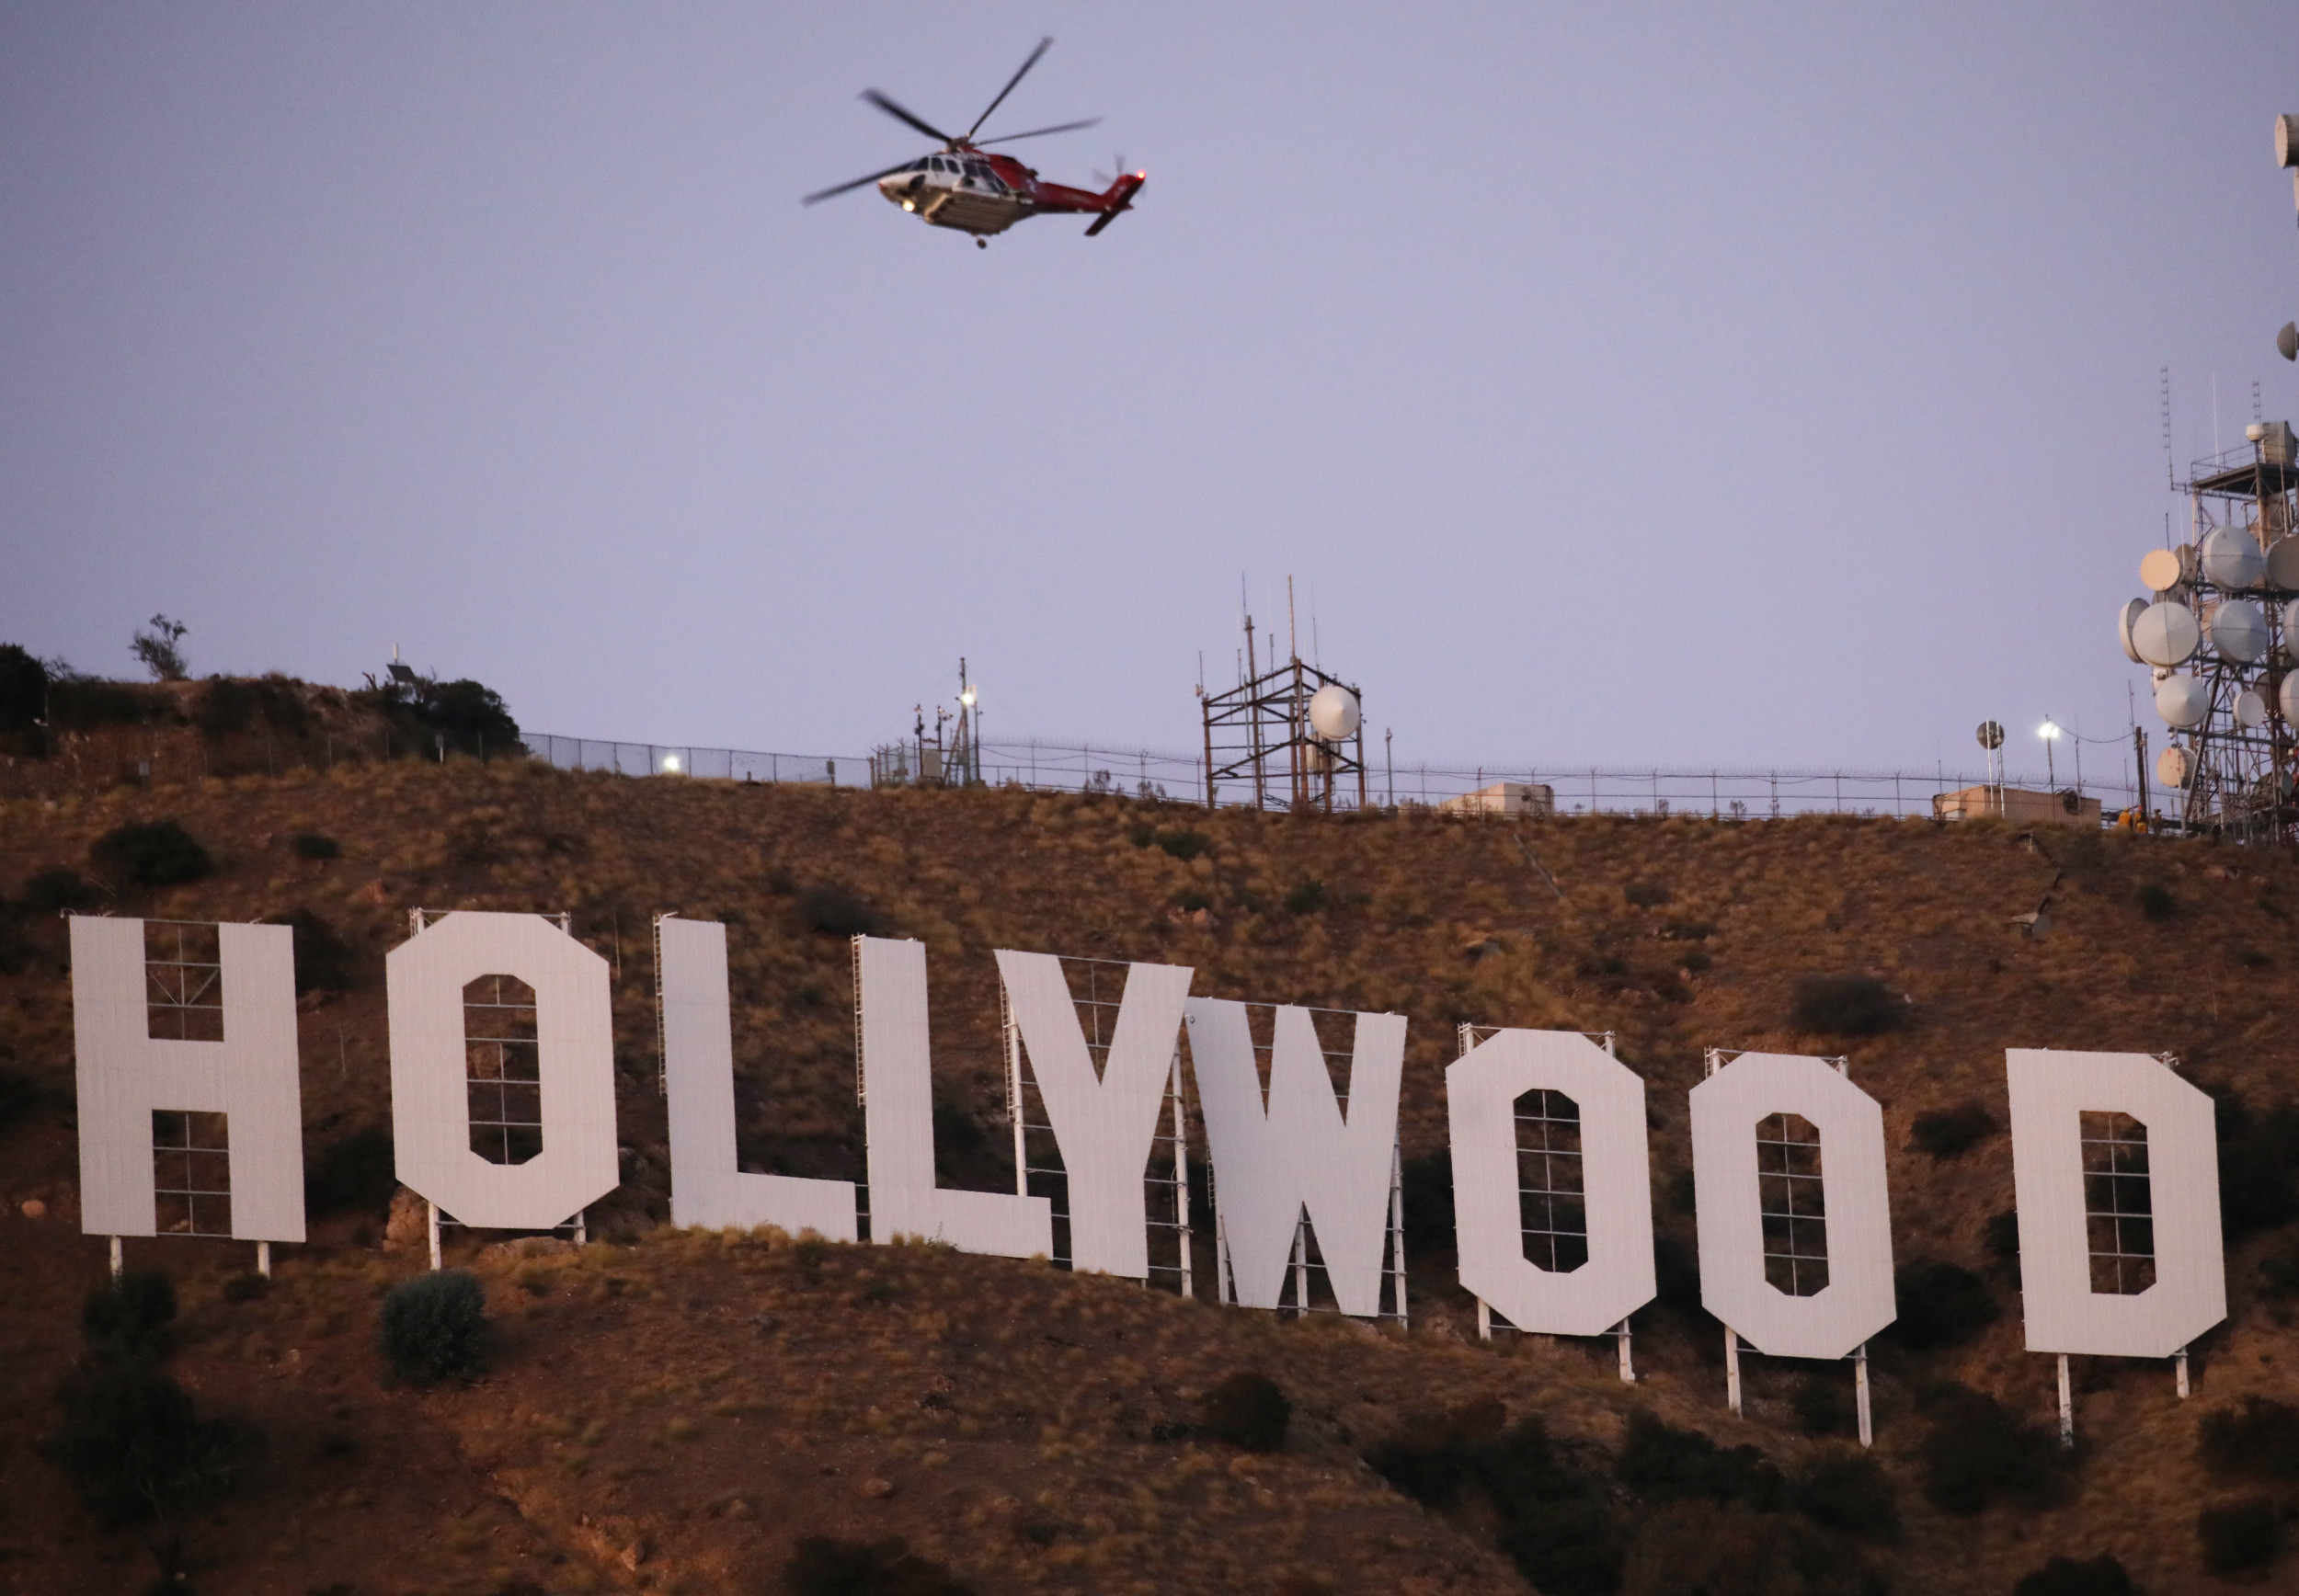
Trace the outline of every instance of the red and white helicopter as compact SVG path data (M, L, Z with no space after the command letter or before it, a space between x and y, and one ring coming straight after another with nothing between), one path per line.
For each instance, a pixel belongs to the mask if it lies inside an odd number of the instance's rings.
M1042 181L1037 172L1006 154L986 153L989 145L1092 127L1101 119L1090 119L978 142L974 135L1051 46L1050 36L1040 43L985 111L963 135L951 135L934 127L875 88L861 97L890 116L944 144L941 151L805 197L806 206L875 182L883 197L929 223L974 234L978 246L1018 222L1038 214L1092 214L1086 236L1097 234L1127 209L1146 181L1145 172L1120 173L1101 193Z

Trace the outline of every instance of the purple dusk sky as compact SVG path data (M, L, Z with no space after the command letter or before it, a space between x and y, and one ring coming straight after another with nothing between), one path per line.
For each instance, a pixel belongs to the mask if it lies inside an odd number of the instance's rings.
M390 655L498 687L532 730L853 756L908 729L913 701L950 694L961 654L983 683L990 732L1191 748L1195 677L1233 680L1241 574L1260 624L1283 630L1287 573L1298 578L1301 648L1365 687L1372 731L1394 727L1399 763L1973 766L1973 724L2003 719L2022 771L2046 711L2095 737L2123 733L2133 684L2111 623L2168 511L2157 370L2170 367L2179 462L2240 441L2258 379L2270 418L2299 413L2273 330L2299 311L2299 232L2270 122L2299 106L2289 6L1557 6L21 4L0 6L0 636L91 671L130 674L129 633L156 610L183 618L194 668L353 683ZM1078 219L1035 219L980 250L862 191L806 210L800 194L924 153L925 142L856 99L873 85L944 125L967 123L1044 32L1058 42L986 132L1104 114L1100 129L1015 146L1054 180L1085 183L1118 152L1150 177L1137 211L1089 241Z

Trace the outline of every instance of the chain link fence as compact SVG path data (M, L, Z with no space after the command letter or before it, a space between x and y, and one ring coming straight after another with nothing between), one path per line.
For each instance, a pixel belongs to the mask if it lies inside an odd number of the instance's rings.
M1937 795L1987 785L1989 777L1966 771L1910 772L1801 768L1685 770L1593 767L1394 765L1369 760L1368 800L1376 805L1437 806L1507 781L1540 792L1556 814L1705 815L1718 818L1775 818L1811 814L1929 816ZM1100 792L1200 804L1207 801L1204 760L1196 755L1078 742L985 740L979 750L984 782L1045 792ZM607 741L528 733L528 750L557 768L643 776L689 776L756 782L797 782L860 787L871 784L874 762L866 756L823 756ZM2136 787L2126 779L2084 780L2072 790L2099 801L2108 815L2137 802ZM1223 806L1252 805L1255 794L1245 783L1224 783L1213 796ZM1265 801L1284 806L1284 770L1274 759ZM1336 807L1355 807L1355 793L1336 793Z

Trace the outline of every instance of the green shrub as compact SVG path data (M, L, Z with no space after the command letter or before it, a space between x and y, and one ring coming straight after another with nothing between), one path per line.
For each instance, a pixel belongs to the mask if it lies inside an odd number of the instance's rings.
M1249 1452L1274 1453L1284 1445L1292 1407L1281 1388L1266 1375L1255 1371L1241 1371L1226 1377L1207 1393L1199 1403L1199 1430L1207 1437Z
M2276 1557L2281 1543L2280 1514L2274 1502L2262 1499L2255 1499L2202 1510L2197 1517L2197 1533L2206 1570L2216 1575L2236 1575L2268 1567Z
M1866 1452L1836 1446L1822 1454L1789 1481L1789 1499L1792 1506L1818 1525L1867 1540L1890 1543L1899 1535L1900 1521L1891 1483L1878 1461Z
M2136 891L2136 903L2143 916L2151 922L2165 922L2176 917L2179 906L2167 887L2157 882L2150 882L2142 884Z
M1799 1379L1791 1394L1790 1405L1801 1429L1807 1434L1816 1436L1856 1433L1857 1413L1851 1385L1838 1371L1809 1373Z
M2022 1577L2014 1587L2014 1596L2136 1596L2136 1588L2120 1561L2110 1553L2084 1561L2056 1556L2041 1568Z
M2198 1422L2200 1457L2208 1466L2223 1474L2279 1480L2299 1480L2299 1407L2277 1399L2255 1396L2245 1398L2239 1406L2206 1413Z
M387 1207L396 1185L395 1146L391 1135L381 1128L362 1128L327 1145L305 1168L306 1208L313 1216L325 1216L350 1210L380 1211Z
M121 884L157 886L177 884L200 879L213 872L214 866L207 851L174 819L124 825L106 833L91 847L91 860L104 872Z
M56 730L91 730L110 724L138 724L172 720L176 705L170 694L155 687L88 678L61 677L51 680L48 696L51 728Z
M1917 1260L1897 1271L1894 1288L1900 1316L1885 1334L1909 1351L1927 1351L1967 1342L1997 1319L2001 1309L1988 1285L1979 1275L1948 1261Z
M1943 1110L1919 1114L1912 1125L1912 1145L1934 1159L1943 1161L1957 1158L1997 1131L1999 1125L1994 1115L1983 1105L1975 1101L1965 1101Z
M1990 1258L1999 1264L2011 1267L2016 1276L2019 1256L2019 1233L2018 1214L2015 1210L2006 1210L1990 1216L1982 1226L1982 1244Z
M1605 1596L1621 1587L1623 1560L1619 1528L1597 1478L1560 1460L1538 1417L1523 1420L1480 1451L1480 1474L1501 1521L1500 1545L1533 1585L1547 1596Z
M2221 1088L2213 1092L2218 1134L2221 1210L2226 1237L2231 1241L2287 1224L2299 1214L2299 1107L2284 1101L2263 1112L2255 1112L2238 1092Z
M83 1303L81 1334L92 1356L103 1362L155 1362L166 1355L170 1342L170 1326L177 1313L177 1301L170 1276L158 1270L129 1270L91 1293Z
M1803 975L1795 982L1790 1020L1800 1031L1850 1037L1871 1036L1898 1028L1904 1020L1904 1006L1895 999L1882 981L1860 974Z
M46 664L17 644L0 644L0 747L29 756L37 752L37 723L45 717L50 678Z
M380 1328L381 1346L396 1377L420 1383L469 1376L482 1366L486 1325L484 1292L477 1279L465 1270L431 1271L393 1288L383 1300Z
M1722 1448L1699 1431L1675 1428L1645 1410L1630 1415L1627 1438L1615 1470L1622 1484L1649 1502L1707 1499L1721 1504L1739 1503L1759 1511L1779 1507L1784 1485L1778 1470L1754 1444Z
M1945 1511L1973 1515L2008 1497L2041 1503L2056 1495L2064 1484L2067 1454L2042 1427L2020 1420L1990 1396L1958 1385L1946 1385L1932 1393L1925 1405L1930 1427L1917 1448L1927 1499Z
M1453 1251L1457 1246L1453 1172L1449 1148L1440 1148L1405 1159L1401 1172L1406 1245L1412 1257Z
M291 841L291 848L296 856L306 861L320 861L335 860L341 855L340 844L333 838L321 833L307 831L297 834Z
M223 1294L225 1300L236 1304L257 1300L268 1294L271 1283L269 1277L257 1271L251 1271L233 1275L226 1279L223 1287Z
M0 1067L0 1131L4 1131L30 1113L45 1095L35 1078L13 1068Z
M2299 1296L2299 1244L2284 1248L2263 1259L2260 1267L2260 1295L2271 1301L2288 1301Z
M1641 882L1626 884L1623 889L1623 899L1630 906L1641 907L1659 906L1672 901L1673 894L1667 886L1656 883Z
M98 890L70 867L59 865L41 869L26 879L18 900L36 914L48 915L92 906L98 897Z
M1401 1431L1368 1453L1365 1461L1395 1488L1426 1506L1448 1506L1467 1485L1483 1480L1487 1460L1481 1451L1498 1438L1505 1423L1505 1410L1496 1399L1487 1399L1447 1412L1414 1418Z
M782 1571L781 1587L791 1596L971 1596L973 1588L951 1577L943 1566L911 1553L900 1538L867 1544L824 1535L802 1536Z
M1155 832L1153 840L1161 849L1175 859L1185 862L1193 861L1207 850L1211 845L1210 839L1202 834L1190 829L1172 829Z
M295 989L299 996L314 991L342 993L355 985L353 967L355 952L326 918L308 907L299 906L286 914L269 918L265 923L286 925L292 929Z
M109 1528L174 1517L223 1495L257 1447L256 1433L229 1419L200 1419L190 1397L166 1374L141 1363L97 1363L76 1369L57 1391L62 1423L41 1444L42 1454L66 1476L83 1506ZM170 1556L157 1546L165 1570Z
M793 907L801 926L813 932L841 937L878 934L882 928L879 917L852 890L832 883L807 887L798 895Z
M1283 902L1288 913L1298 916L1312 914L1321 909L1327 902L1327 891L1323 883L1318 879L1305 877L1289 889Z

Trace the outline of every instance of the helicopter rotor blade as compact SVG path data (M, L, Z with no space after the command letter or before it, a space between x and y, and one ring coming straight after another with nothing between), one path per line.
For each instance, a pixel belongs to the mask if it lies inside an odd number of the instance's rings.
M947 147L955 147L960 141L928 123L880 91L869 88L860 97L879 109L918 131L943 142Z
M802 205L810 206L818 202L873 183L909 168L913 163L906 162L875 173L805 196L802 200Z
M966 137L969 142L981 126L1048 50L1053 42L1051 36L1046 36L1039 43L1001 92L969 129Z
M977 147L986 147L1029 138L1093 127L1102 120L1098 117L1039 129L979 142Z

